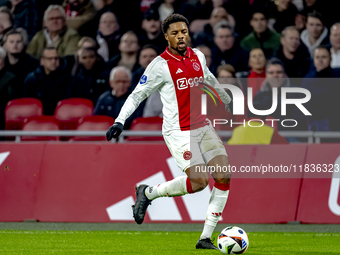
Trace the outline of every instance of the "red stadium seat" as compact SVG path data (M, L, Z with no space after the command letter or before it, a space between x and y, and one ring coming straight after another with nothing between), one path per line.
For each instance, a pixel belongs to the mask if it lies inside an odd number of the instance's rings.
M95 115L97 116L90 116L79 119L78 124L76 130L81 131L107 131L112 124L114 123L114 119L112 117L100 115ZM104 136L102 137L73 137L72 140L75 141L106 141L106 137Z
M19 99L15 99L8 102L6 107L5 110L5 123L6 121L5 129L8 130L18 130L22 129L23 122L25 118L30 117L37 116L41 116L43 113L43 107L41 101L37 99L33 98L21 98Z
M54 116L59 122L61 131L65 129L69 130L75 130L77 126L79 119L83 117L90 116L92 115L93 111L93 105L92 101L88 99L78 98L69 98L71 99L66 99L59 101L57 105L55 111Z
M22 130L25 131L58 131L59 129L59 122L52 116L46 116L42 115L44 116L39 116L27 118L24 120ZM40 136L33 137L29 136L25 136L21 137L22 142L23 141L60 141L59 137L54 137L48 136L44 137Z
M134 120L133 121L130 130L133 131L146 131L148 130L153 131L162 130L163 119L159 117L141 117ZM158 137L142 137L130 136L132 137L127 137L126 141L164 141L164 140L162 136Z

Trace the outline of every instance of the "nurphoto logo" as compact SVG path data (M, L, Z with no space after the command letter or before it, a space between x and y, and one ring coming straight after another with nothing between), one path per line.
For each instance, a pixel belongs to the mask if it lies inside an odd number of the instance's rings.
M247 100L248 110L252 113L258 116L268 116L275 112L278 106L278 90L281 89L281 115L286 117L287 113L287 105L291 104L296 106L305 116L310 116L312 115L306 108L303 104L307 103L311 99L311 95L310 91L304 88L290 87L286 87L278 88L276 87L272 88L272 104L270 108L265 110L260 110L255 108L253 104L252 88L250 86L247 90L248 97ZM227 89L232 93L233 99L232 103L233 105L233 115L245 115L245 98L242 90L238 87L234 85L228 84L216 84L215 88L212 87L206 84L201 83L203 86L203 88L197 87L207 93L201 95L201 115L207 115L207 94L211 97L216 105L217 105L215 97L222 103L220 98L216 90L216 88ZM294 119L271 119L272 125L273 128L273 121L280 121L283 127L294 127L298 125L298 121ZM233 124L243 124L245 127L245 121L242 123L233 123L232 120L222 119L212 119L213 126L230 123L231 128ZM286 98L289 93L299 93L305 96L302 98ZM265 123L259 118L258 121L262 122L261 127ZM293 125L284 124L288 122L293 122ZM252 126L255 127L260 127L258 126ZM256 120L251 120L250 122ZM251 125L248 123L249 127Z

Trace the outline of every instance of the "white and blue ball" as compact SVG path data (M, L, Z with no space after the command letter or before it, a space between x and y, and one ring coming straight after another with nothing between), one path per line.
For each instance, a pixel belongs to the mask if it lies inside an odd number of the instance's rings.
M245 231L242 229L238 227L234 226L229 226L222 230L218 237L217 244L220 251L224 254L241 254L245 253L249 245L249 240L247 235Z

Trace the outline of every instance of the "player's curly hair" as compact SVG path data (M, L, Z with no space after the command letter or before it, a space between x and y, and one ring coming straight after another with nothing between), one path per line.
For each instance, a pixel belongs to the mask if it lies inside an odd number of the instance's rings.
M179 22L183 22L186 23L186 24L189 29L189 23L187 19L182 15L176 13L168 16L162 23L162 28L163 34L167 33L168 27L169 29L170 24Z

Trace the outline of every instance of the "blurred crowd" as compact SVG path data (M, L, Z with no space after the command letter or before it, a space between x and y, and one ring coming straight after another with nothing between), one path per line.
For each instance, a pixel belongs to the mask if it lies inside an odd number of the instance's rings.
M328 0L151 0L0 0L0 129L4 129L5 123L4 112L7 102L15 98L30 97L40 99L43 105L44 115L52 115L59 100L75 97L91 99L94 106L94 115L107 115L115 119L128 96L136 86L148 64L165 49L167 43L161 30L161 23L169 14L176 13L184 15L190 22L191 46L199 48L206 57L208 66L213 74L223 83L234 84L244 91L245 95L253 98L253 106L257 109L270 109L272 104L272 88L299 87L307 88L312 93L312 98L306 106L313 115L308 117L299 115L296 111L288 111L285 119L296 118L300 119L297 130L340 131L340 121L337 116L337 96L340 91L340 86L335 78L340 76L340 5L340 1ZM133 119L139 117L162 116L162 105L158 91L140 105L136 112L128 119L125 128L129 128ZM282 119L280 107L270 117L276 119ZM316 78L329 78L325 83ZM278 90L278 98L280 106L281 90ZM252 88L250 95L247 88Z

